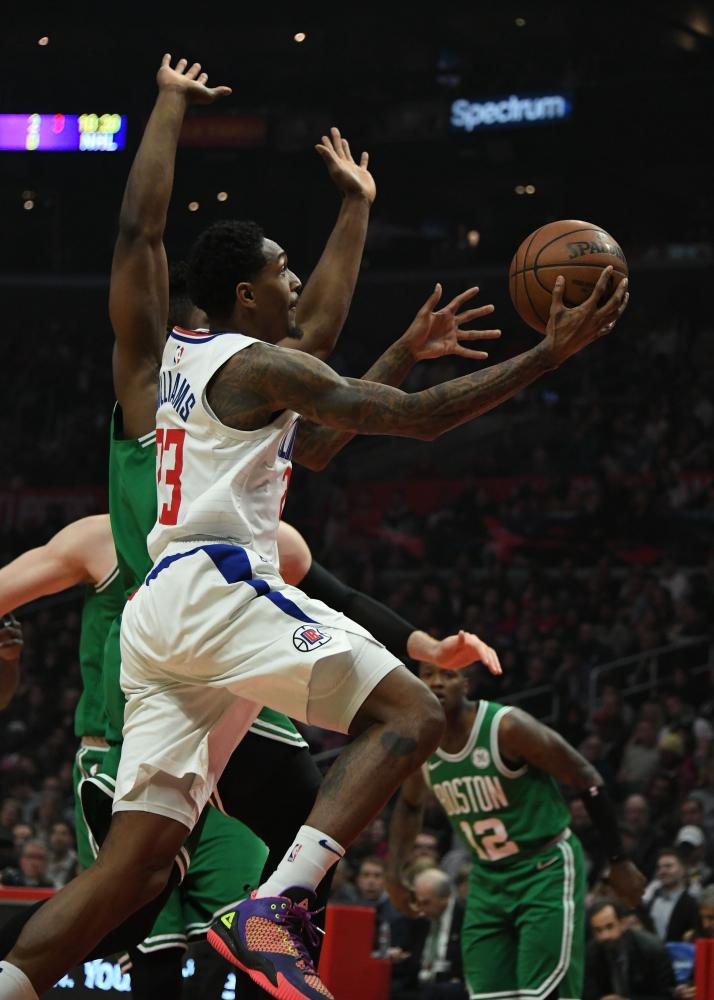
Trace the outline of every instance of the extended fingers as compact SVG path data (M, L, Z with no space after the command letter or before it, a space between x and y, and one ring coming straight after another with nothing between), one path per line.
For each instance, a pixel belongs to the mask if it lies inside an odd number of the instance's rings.
M492 304L488 304L483 306L473 308L460 313L454 317L455 321L458 325L476 318L480 318L495 312L495 306Z
M454 313L457 311L461 304L478 295L479 290L479 286L473 286L458 295L448 303L445 309Z
M189 79L195 80L199 76L201 69L201 64L196 62L189 68L185 75Z
M461 330L456 331L456 336L459 341L464 340L477 340L484 339L488 340L497 339L501 336L501 329L495 329L481 330L477 329Z

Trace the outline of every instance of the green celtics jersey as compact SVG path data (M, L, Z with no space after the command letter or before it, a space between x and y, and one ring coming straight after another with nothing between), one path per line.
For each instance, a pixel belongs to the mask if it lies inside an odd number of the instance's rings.
M109 474L109 503L111 524L122 582L127 598L141 585L151 569L152 563L146 547L146 540L155 523L157 514L155 431L136 439L122 439L121 410L117 404L112 421ZM119 623L112 629L105 656L105 694L110 722L106 737L111 740L120 739L123 698L119 686L120 655L118 645ZM308 746L293 724L286 716L264 707L249 731L258 735L299 747Z
M492 865L514 860L525 851L536 849L565 829L570 821L570 813L553 777L527 764L513 771L501 758L498 745L498 729L501 718L512 708L496 703L479 701L472 731L461 752L452 755L438 748L422 766L425 779L446 812L454 829L472 852L477 863Z
M106 719L103 692L102 670L104 643L112 623L124 606L124 596L117 564L101 581L93 586L87 586L82 613L79 649L79 659L82 684L82 692L75 713L75 735L79 737L88 736L105 736Z

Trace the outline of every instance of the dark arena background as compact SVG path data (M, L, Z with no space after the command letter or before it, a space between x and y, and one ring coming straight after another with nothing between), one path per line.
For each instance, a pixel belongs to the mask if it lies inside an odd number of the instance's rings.
M714 4L692 0L586 4L506 0L432 5L338 5L322 16L260 5L197 8L190 16L163 3L75 16L59 5L45 16L18 8L3 25L0 97L0 297L4 338L0 406L0 567L85 515L106 512L109 427L113 404L108 286L122 190L156 95L155 73L165 52L201 61L213 85L229 84L233 95L210 107L189 109L180 139L165 243L170 263L182 260L199 232L218 219L253 218L289 253L290 267L306 282L335 220L340 200L312 147L335 124L357 153L367 149L377 189L356 293L330 365L355 378L405 329L439 280L445 301L475 283L503 332L484 363L449 357L417 364L404 387L414 392L530 349L541 336L521 322L508 297L508 265L525 235L554 219L588 220L611 234L622 247L630 269L630 304L613 332L493 411L433 442L383 437L358 437L319 474L295 468L284 516L303 533L315 557L350 586L368 593L437 638L468 629L497 650L504 671L498 679L477 664L468 670L474 696L519 706L561 733L602 775L615 808L622 844L648 881L643 902L627 918L664 943L674 973L669 996L693 999L695 942L714 933L702 915L714 873L714 318L714 173L709 147L714 116ZM83 590L78 587L17 609L24 632L19 688L0 718L0 922L72 875L74 710L80 691L78 642ZM404 945L412 930L387 900L384 883L392 802L349 849L334 884L334 951L353 977L338 999L446 1000L469 996L456 965L433 977L420 948ZM412 862L425 855L464 895L470 861L434 797ZM241 998L240 986L229 964L201 943L186 953L184 996ZM132 989L117 955L73 969L51 995L86 996ZM607 856L579 797L563 788L587 858L587 906L606 895ZM690 921L669 934L657 915L663 885L659 851L672 848L679 878L667 899L693 899ZM346 738L300 725L314 756L325 768ZM376 913L374 937L359 951L357 930L336 906L346 903ZM714 997L714 965L697 979L696 1000ZM368 990L361 978L376 960L381 971ZM586 964L585 997L599 993Z

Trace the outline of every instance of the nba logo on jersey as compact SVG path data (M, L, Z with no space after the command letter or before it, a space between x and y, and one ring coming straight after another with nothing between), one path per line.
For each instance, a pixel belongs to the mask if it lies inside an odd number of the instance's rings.
M178 364L181 358L184 353L185 349L183 345L179 345L176 350L174 354L173 361L174 364Z
M288 857L288 861L293 863L296 859L301 850L302 846L301 844L295 844Z
M490 763L490 755L488 750L483 747L478 747L473 752L472 759L474 766L482 769L488 767Z
M298 651L305 652L309 650L323 645L331 641L332 636L323 634L315 625L306 625L297 629L293 635L293 642L295 647Z

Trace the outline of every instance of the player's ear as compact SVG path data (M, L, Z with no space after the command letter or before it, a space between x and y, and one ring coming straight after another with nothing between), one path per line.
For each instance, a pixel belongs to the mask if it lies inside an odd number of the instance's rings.
M253 308L255 304L255 297L253 287L250 282L240 282L236 288L236 296L237 304L245 308Z

